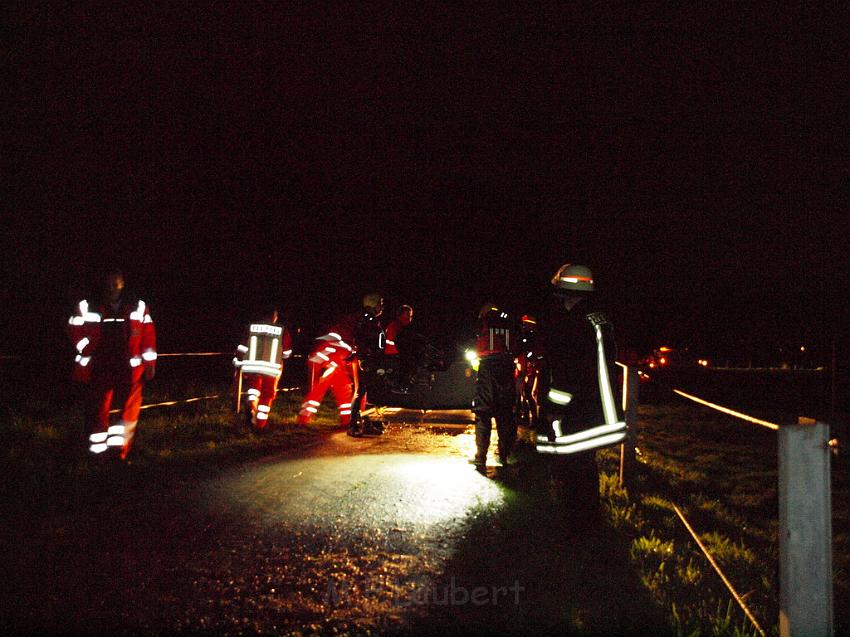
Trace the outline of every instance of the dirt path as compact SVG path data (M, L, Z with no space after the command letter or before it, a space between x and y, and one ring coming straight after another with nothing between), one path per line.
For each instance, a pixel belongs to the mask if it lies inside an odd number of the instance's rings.
M465 412L433 414L394 412L384 437L356 439L337 432L310 449L245 464L209 478L171 484L123 484L120 499L87 493L73 519L65 526L17 534L21 545L10 561L5 599L15 600L8 628L52 632L167 633L209 631L217 634L377 632L537 632L544 630L622 633L658 620L626 573L625 543L599 521L581 523L522 485L522 467L477 474L467 462L474 445Z

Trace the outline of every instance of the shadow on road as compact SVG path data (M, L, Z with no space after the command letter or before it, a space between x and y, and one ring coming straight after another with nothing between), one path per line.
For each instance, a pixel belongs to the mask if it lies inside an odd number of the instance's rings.
M488 634L664 635L671 633L664 616L649 597L629 563L629 538L605 524L592 504L576 505L576 497L581 490L587 491L588 485L563 483L563 466L539 461L534 463L488 470L487 478L500 481L508 491L502 508L478 512L448 563L442 577L428 591L418 591L413 603L421 606L412 626L413 633L456 635Z

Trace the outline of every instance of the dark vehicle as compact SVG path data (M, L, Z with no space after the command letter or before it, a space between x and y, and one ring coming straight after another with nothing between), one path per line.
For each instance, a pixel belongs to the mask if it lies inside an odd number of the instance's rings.
M378 406L397 407L413 409L471 409L475 383L475 374L460 348L442 349L436 347L420 335L413 333L399 343L400 356L396 357L386 357L381 361L384 365L383 382L369 393L368 401Z

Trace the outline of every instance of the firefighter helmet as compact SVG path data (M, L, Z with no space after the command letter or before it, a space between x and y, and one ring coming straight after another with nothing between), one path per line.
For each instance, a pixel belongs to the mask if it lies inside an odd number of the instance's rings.
M562 265L550 281L555 288L556 293L560 292L564 293L575 292L594 292L594 286L593 276L591 270L585 266L573 264Z
M364 296L362 300L362 307L365 309L375 310L376 309L383 306L383 299L381 295L377 293L369 293Z

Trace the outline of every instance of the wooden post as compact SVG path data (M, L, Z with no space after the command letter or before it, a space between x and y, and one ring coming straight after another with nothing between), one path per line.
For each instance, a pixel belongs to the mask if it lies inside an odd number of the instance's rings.
M619 483L622 487L628 480L627 475L631 476L636 460L637 428L637 413L639 398L639 376L637 367L629 366L624 369L624 404L625 420L627 427L627 436L624 443L620 445L620 465Z
M241 410L242 381L242 372L241 367L238 371L236 386L236 397L235 395L236 403L235 410L238 415Z
M779 430L779 486L780 612L779 625L781 637L816 636L832 636L833 628L832 547L829 430L828 425L800 417L799 424L782 426Z

